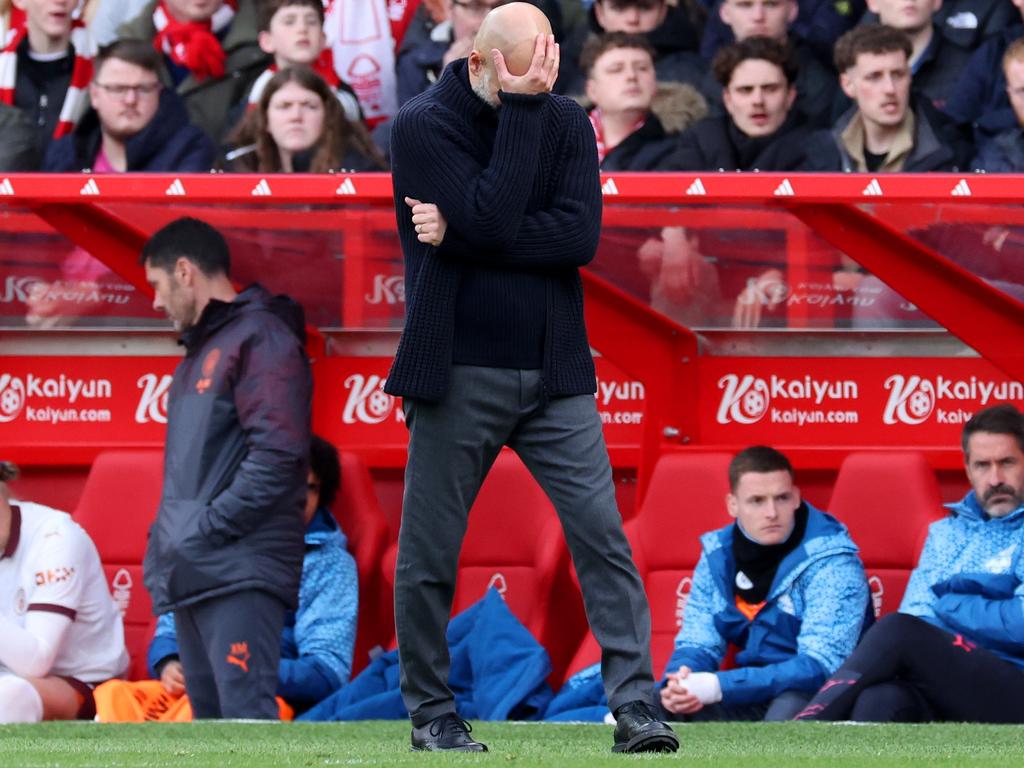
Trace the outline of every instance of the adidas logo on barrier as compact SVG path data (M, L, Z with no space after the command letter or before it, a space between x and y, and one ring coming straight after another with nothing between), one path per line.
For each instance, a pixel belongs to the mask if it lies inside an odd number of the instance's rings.
M182 196L186 194L185 189L180 179L175 179L166 190L165 194L169 196Z
M80 195L97 195L101 193L96 182L94 179L90 178L83 186L80 191Z
M4 178L0 184L0 195L13 195L14 193L13 185L8 178Z
M341 183L336 190L336 194L341 195L352 195L356 194L356 189L354 184L350 178L345 178Z
M686 190L686 195L706 195L707 193L701 179L697 178Z
M776 196L793 196L795 193L793 188L788 178L782 181L773 193Z
M268 183L265 179L261 179L256 186L252 189L251 194L254 196L269 196L273 194Z
M951 196L971 196L972 192L966 180L967 179L961 179L951 191Z
M618 195L619 191L615 182L613 178L609 178L602 186L602 195Z
M872 179L862 192L863 195L868 196L880 196L884 194L882 189L877 179Z

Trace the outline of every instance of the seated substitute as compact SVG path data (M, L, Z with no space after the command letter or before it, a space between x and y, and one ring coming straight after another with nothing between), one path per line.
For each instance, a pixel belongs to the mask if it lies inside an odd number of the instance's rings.
M17 468L9 462L0 462L0 677L0 723L26 723L54 720L92 719L95 714L93 687L124 672L128 665L122 620L110 593L96 548L86 533L66 513L34 503L13 500L8 483L17 477Z
M912 574L899 611L882 618L864 637L854 652L829 679L796 719L889 722L959 721L1001 723L1024 723L1024 557L1020 556L1024 524L1024 416L1014 405L1004 404L978 411L963 428L962 443L966 473L972 488L960 502L949 505L950 516L932 524L917 567Z
M866 577L856 547L843 524L801 499L788 458L773 448L755 445L740 452L730 464L727 509L737 522L701 536L702 554L694 574L692 588L661 691L661 706L676 720L786 720L793 717L854 648L865 624L873 620ZM736 646L735 669L720 670L729 645Z
M211 167L215 151L211 142L201 130L190 123L183 102L173 91L163 88L159 79L160 57L151 44L140 41L128 40L114 43L102 50L96 59L93 80L89 87L91 108L82 118L73 133L50 144L43 166L44 171L65 172L88 170L95 173L110 172L207 172Z
M839 118L831 130L820 131L812 137L807 151L808 163L804 170L823 172L849 171L870 172L922 172L967 169L974 149L952 122L933 107L927 98L912 98L910 60L913 49L911 41L902 31L881 25L868 24L857 27L841 36L835 47L835 59L843 92L854 102L854 106Z
M702 96L691 86L684 84L657 84L653 59L654 51L644 36L620 32L612 32L588 39L581 57L581 65L587 75L586 96L591 105L588 115L594 128L600 166L603 171L648 171L665 170L664 162L673 151L680 132L706 113L706 104Z
M786 171L798 169L807 162L805 148L811 133L795 110L797 66L788 46L771 38L751 37L723 48L717 53L713 65L715 75L721 85L725 114L707 117L682 134L675 151L666 161L665 167L675 170L738 170Z
M298 609L287 614L282 635L277 694L298 713L305 711L345 685L350 676L358 613L358 579L355 561L347 550L347 540L330 510L341 482L341 473L337 449L324 439L314 435L311 445L308 487L304 513L306 550L303 562ZM179 659L173 612L160 616L148 654L150 672L171 696L185 693L185 672Z

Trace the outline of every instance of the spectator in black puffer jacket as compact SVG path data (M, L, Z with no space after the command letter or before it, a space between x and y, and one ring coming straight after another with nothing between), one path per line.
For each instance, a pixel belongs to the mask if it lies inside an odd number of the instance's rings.
M114 43L103 50L97 58L93 81L89 88L92 107L82 118L73 133L50 144L42 170L57 172L88 170L95 172L204 172L210 169L214 155L214 146L202 131L190 123L183 103L173 91L163 88L159 79L159 55L151 45L140 41L127 40Z
M603 171L663 171L667 157L673 152L679 132L707 113L705 101L693 86L677 83L657 83L653 60L654 50L642 35L614 32L589 39L580 61L587 73L586 90L590 121L594 128L600 166Z
M726 114L706 118L682 134L675 152L664 166L676 170L749 170L784 171L798 169L807 161L804 152L810 132L793 109L796 98L795 84L797 69L790 50L782 43L768 37L752 37L722 48L716 56L713 66L717 78L722 85L722 99Z

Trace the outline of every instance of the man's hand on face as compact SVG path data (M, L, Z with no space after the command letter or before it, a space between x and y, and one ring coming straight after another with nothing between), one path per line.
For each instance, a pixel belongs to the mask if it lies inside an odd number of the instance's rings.
M535 41L535 49L528 71L522 75L514 75L509 72L503 54L497 49L491 49L500 91L507 93L532 94L549 93L552 89L558 74L560 57L559 48L553 35L538 34Z
M421 242L437 247L443 242L447 226L447 221L440 211L436 204L423 202L406 196L403 201L411 208L412 222L417 233L417 239Z
M171 695L178 696L185 693L185 679L181 662L177 660L171 660L165 664L161 672L160 681L166 691Z

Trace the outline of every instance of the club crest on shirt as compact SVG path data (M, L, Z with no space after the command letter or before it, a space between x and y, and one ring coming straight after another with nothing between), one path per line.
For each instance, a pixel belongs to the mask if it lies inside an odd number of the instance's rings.
M738 588L742 590L749 590L754 586L753 583L747 575L742 571L737 571L735 579L735 583Z
M198 394L204 394L212 385L212 379L221 355L219 348L214 348L205 356L202 366L202 375L196 384L196 390Z
M984 568L987 572L995 574L998 573L1004 573L1010 570L1013 558L1017 545L1013 544L998 553L984 563Z
M25 591L23 588L19 588L15 594L14 599L14 611L16 615L24 615L27 610L27 600Z

